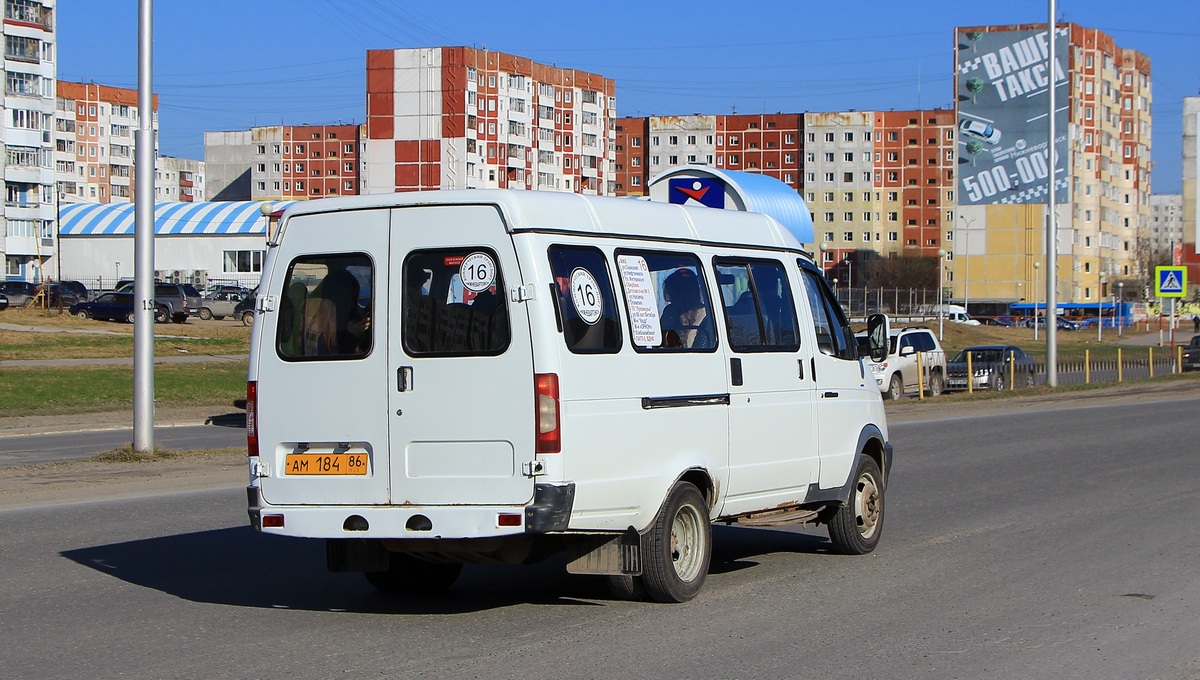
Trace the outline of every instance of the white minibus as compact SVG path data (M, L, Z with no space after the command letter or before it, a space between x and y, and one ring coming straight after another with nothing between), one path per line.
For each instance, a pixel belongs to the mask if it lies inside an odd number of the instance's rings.
M568 572L605 575L616 595L679 603L697 595L709 570L712 522L761 526L806 522L826 524L834 551L851 554L870 553L880 539L892 452L881 398L844 315L809 253L774 218L761 214L551 192L499 190L369 195L299 203L288 209L268 245L256 306L247 385L250 522L263 533L325 539L330 570L363 572L371 585L386 591L434 591L452 586L464 563L528 563L565 551ZM871 318L871 352L886 353L887 319Z

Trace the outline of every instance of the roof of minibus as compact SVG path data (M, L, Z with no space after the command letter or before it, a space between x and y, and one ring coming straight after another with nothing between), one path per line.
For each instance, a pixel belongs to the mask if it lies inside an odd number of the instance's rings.
M334 211L348 211L377 208L431 205L496 205L502 213L510 231L546 231L635 236L805 250L796 238L773 218L765 214L677 205L640 199L590 196L564 192L509 190L450 190L366 195L298 202L289 207L284 216L286 232L286 220L298 215Z

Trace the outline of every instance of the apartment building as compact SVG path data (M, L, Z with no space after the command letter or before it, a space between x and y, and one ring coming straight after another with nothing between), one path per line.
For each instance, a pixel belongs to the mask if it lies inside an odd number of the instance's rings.
M206 202L204 166L204 161L166 156L159 156L155 162L155 202Z
M140 125L137 90L94 84L58 81L55 117L55 175L60 202L120 203L133 201L135 185L134 166L136 133ZM155 95L151 126L157 139L157 97Z
M649 118L617 118L615 128L615 162L614 169L615 179L614 194L621 196L648 196L650 172L645 153L650 136Z
M1198 150L1200 135L1200 97L1185 97L1183 101L1182 170L1182 214L1181 218L1182 242L1179 248L1180 257L1179 262L1189 267L1188 280L1193 289L1200 288L1200 251L1198 244L1197 218L1200 214L1200 196L1198 192L1197 180L1200 175L1200 154Z
M838 279L842 286L861 286L863 270L861 266L864 251L878 251L881 241L876 234L880 231L875 208L876 179L874 156L877 132L873 112L803 113L804 194L813 216L815 234L822 252L823 264L829 277Z
M2 29L5 45L4 65L5 87L3 105L4 126L2 133L5 161L2 183L5 195L0 253L4 258L6 279L41 281L44 263L53 257L55 249L54 130L56 61L55 4L54 0L6 0Z
M262 126L240 131L205 132L205 168L208 193L212 200L304 200L361 193L361 156L362 126L355 124Z
M613 81L596 74L537 63L522 57L466 47L369 50L367 56L367 107L365 185L368 193L438 189L483 188L541 189L593 194L615 193L615 89Z
M1011 301L1041 297L1036 282L1046 274L1044 233L1048 206L1047 121L1049 83L1055 82L1058 103L1055 182L1058 300L1094 303L1109 297L1120 279L1138 280L1137 236L1150 217L1150 168L1151 88L1149 59L1138 51L1118 47L1107 33L1073 24L1059 24L1055 32L1057 63L1048 75L1046 61L1050 37L1046 24L958 28L956 85L959 132L956 164L958 213L956 217L954 297L973 300Z

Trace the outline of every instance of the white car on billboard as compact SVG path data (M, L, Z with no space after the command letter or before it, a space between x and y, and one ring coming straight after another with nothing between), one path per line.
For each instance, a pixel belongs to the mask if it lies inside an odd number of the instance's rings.
M998 145L1001 137L1001 131L989 124L978 120L964 120L960 125L960 130L964 135L982 140L992 145Z

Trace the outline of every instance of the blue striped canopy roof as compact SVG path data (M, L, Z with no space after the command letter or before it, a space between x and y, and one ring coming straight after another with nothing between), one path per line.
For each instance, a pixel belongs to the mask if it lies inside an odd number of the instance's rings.
M243 201L239 202L167 202L155 204L155 235L189 235L193 234L232 235L265 235L267 227L260 210L261 201ZM59 209L59 235L64 236L93 236L98 235L133 236L135 232L135 203L111 204L78 203L61 205ZM275 211L286 209L296 201L270 202Z

